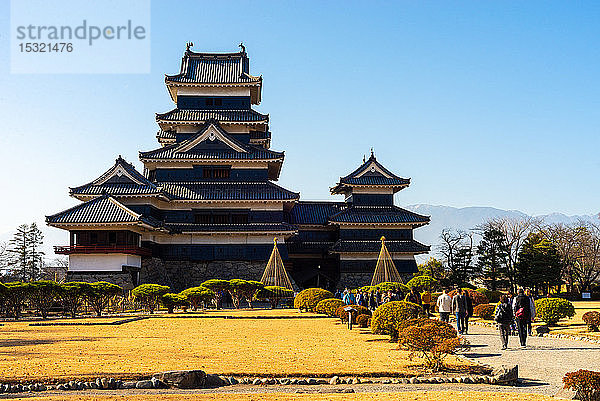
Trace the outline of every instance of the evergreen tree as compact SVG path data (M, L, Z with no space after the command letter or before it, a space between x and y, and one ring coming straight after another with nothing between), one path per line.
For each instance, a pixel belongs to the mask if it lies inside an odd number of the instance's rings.
M7 265L11 275L15 278L24 282L29 281L34 281L40 278L43 265L43 259L44 253L40 250L43 243L43 235L34 222L31 225L23 224L18 227L13 237L9 242L7 252L9 256Z
M487 227L483 233L483 237L477 248L477 252L478 258L477 265L481 271L484 279L486 279L486 285L492 290L496 290L507 283L507 270L508 248L506 244L506 238L503 232L493 227Z
M28 270L29 280L32 281L39 280L41 277L43 266L43 261L44 253L41 249L43 242L43 235L34 221L29 227L28 233L29 241L28 258L29 256L28 265Z
M520 286L532 288L536 293L540 290L547 291L549 286L561 284L561 271L562 267L560 255L555 244L543 238L540 233L531 233L526 239L518 256L517 269L517 281Z

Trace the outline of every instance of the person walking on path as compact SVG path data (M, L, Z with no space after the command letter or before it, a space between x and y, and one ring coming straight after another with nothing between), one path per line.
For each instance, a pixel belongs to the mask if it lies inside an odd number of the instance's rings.
M527 326L531 319L531 302L530 298L526 296L523 288L518 288L517 295L514 300L512 306L515 318L517 325L517 331L519 336L521 347L524 348L526 347L527 334Z
M530 319L527 325L528 331L528 335L531 336L533 335L532 326L532 324L536 316L536 309L534 299L530 289L525 290L525 295L529 297L530 301L530 315L531 313Z
M473 307L472 300L469 295L469 293L467 290L463 290L463 294L465 298L466 304L466 313L464 321L464 334L468 334L468 328L469 318L474 315L473 314Z
M457 332L460 334L464 334L465 326L465 318L467 311L467 304L466 299L463 293L463 290L459 288L456 294L452 299L452 312L455 314L456 318Z
M510 326L513 320L513 313L508 296L504 295L501 298L501 299L496 308L494 319L498 326L500 334L502 346L502 350L506 350L508 346L508 342L510 333Z
M430 292L426 289L421 295L422 306L425 313L428 318L430 316L430 312L432 296Z
M418 291L417 287L412 287L410 292L409 292L405 298L405 301L409 302L422 306L421 296L420 295Z
M444 288L443 294L438 297L437 302L437 306L440 317L440 320L444 322L449 323L449 318L452 311L452 298L448 294L448 290Z

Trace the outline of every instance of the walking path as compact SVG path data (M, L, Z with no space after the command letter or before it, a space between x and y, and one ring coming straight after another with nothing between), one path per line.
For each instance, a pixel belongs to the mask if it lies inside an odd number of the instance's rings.
M562 387L562 379L566 373L581 369L600 370L600 344L593 344L581 341L564 339L540 337L528 337L526 349L520 349L518 337L511 336L509 340L509 349L502 351L498 330L492 328L476 325L470 325L469 334L465 336L472 345L471 350L463 355L473 360L496 367L503 365L511 366L518 365L519 369L519 377L523 379L523 385L530 387L531 392L555 395Z

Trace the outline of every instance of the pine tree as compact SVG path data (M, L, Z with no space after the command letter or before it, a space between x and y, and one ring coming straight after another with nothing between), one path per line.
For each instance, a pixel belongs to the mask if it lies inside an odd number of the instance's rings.
M505 236L503 232L493 227L489 227L484 230L482 239L477 249L477 253L478 257L477 264L484 278L487 282L487 286L492 290L497 290L499 286L504 286L507 282L507 267L508 249Z
M23 281L27 281L28 247L29 249L28 232L29 228L25 223L16 228L16 232L13 236L8 245L9 260L8 265L11 276L12 274L17 279Z
M561 284L561 259L556 245L544 238L538 233L531 233L526 239L521 250L518 255L517 270L517 280L520 286L533 288L536 293L540 290L547 291L549 286L557 285Z
M41 277L43 265L43 261L44 253L41 249L43 242L43 234L38 228L35 222L29 226L28 234L29 240L29 247L28 251L29 255L28 268L28 279L31 281L39 280Z
M43 235L34 222L31 225L23 224L18 227L13 237L9 242L7 251L9 255L8 266L11 275L15 278L24 282L38 280L40 277L42 269L44 252L40 250L43 243Z

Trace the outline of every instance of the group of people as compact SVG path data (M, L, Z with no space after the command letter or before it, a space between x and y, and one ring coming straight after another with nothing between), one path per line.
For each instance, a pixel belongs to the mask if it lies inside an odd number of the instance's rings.
M359 290L355 294L346 288L343 292L338 292L334 295L343 301L347 305L360 305L374 311L379 306L387 302L401 300L401 296L397 293L392 291L383 291L377 290L369 292Z
M460 334L468 334L468 327L469 317L473 316L473 303L467 291L460 288L456 290L456 294L452 297L448 294L448 290L444 289L442 294L437 298L437 306L441 321L449 323L450 315L455 314L457 331Z
M369 292L360 290L354 293L346 288L343 292L336 293L336 297L341 299L346 305L359 305L374 310L379 306L390 301L404 300L420 305L428 317L433 308L437 307L440 320L449 323L451 314L456 318L456 329L459 334L468 334L469 318L473 316L473 302L467 291L457 287L454 296L449 296L449 289L444 289L442 294L433 302L432 294L428 291L420 293L417 287L412 287L410 292L403 299L401 294L391 291L383 291L377 290ZM498 325L503 350L507 349L509 336L513 333L518 333L522 349L526 347L527 336L532 334L532 322L536 315L535 304L531 292L520 288L515 296L511 293L502 296L496 308L494 319Z
M527 335L532 335L532 323L536 315L536 309L534 300L530 290L526 290L519 288L515 297L511 294L503 295L496 309L494 319L498 325L503 350L507 349L509 336L512 332L517 331L520 342L521 348L526 348Z

